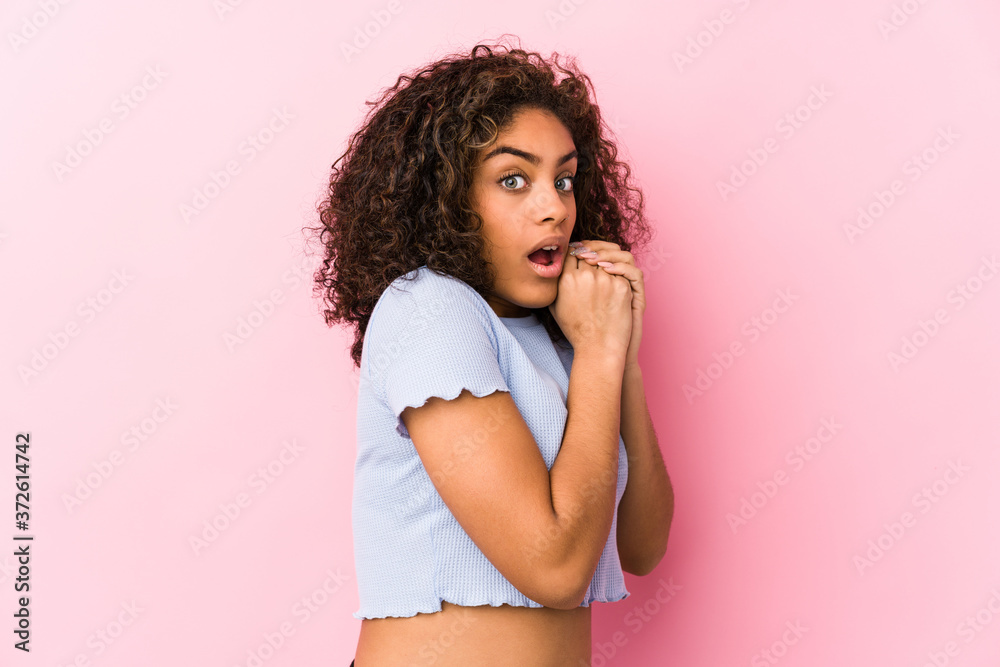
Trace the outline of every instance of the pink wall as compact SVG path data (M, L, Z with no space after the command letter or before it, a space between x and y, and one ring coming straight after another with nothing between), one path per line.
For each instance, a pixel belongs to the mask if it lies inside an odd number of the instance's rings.
M250 665L262 645L266 666L348 665L359 628L349 519L356 387L345 331L326 329L311 294L301 235L331 165L365 111L364 102L409 68L505 31L534 50L576 53L643 184L658 235L641 261L649 297L642 359L651 409L678 500L669 553L653 575L627 578L632 598L595 608L595 665L995 665L1000 658L999 456L1000 394L997 161L1000 150L1000 11L994 2L586 2L284 3L228 0L164 3L19 1L4 3L3 95L0 268L3 344L4 499L11 511L14 435L31 432L31 658L4 644L3 665ZM15 607L12 522L0 538L0 607L9 627ZM366 28L375 35L353 54L344 50Z

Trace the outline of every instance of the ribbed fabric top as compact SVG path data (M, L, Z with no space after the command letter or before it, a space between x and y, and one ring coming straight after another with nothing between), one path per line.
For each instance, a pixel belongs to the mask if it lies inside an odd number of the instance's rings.
M497 391L509 392L532 433L547 467L551 469L561 444L568 414L566 404L573 351L553 344L538 317L500 318L477 292L460 279L436 274L424 266L396 279L379 298L368 323L362 353L357 413L357 452L352 511L355 562L360 604L354 618L404 617L440 611L442 600L461 606L500 605L543 607L520 592L494 567L458 523L434 487L399 415L406 406L418 407L434 396L450 400L466 389L479 398ZM616 544L617 508L625 488L628 471L624 442L619 436L619 466L614 520L605 546L581 607L595 601L612 602L628 597Z

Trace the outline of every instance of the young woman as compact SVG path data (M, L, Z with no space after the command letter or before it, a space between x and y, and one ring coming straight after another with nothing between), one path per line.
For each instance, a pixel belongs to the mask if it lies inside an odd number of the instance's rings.
M334 166L316 230L327 256L316 276L327 323L350 323L356 328L351 358L360 369L352 524L362 626L355 657L357 667L529 665L538 667L591 664L591 602L612 602L628 597L622 573L648 574L665 554L674 498L648 411L638 357L645 300L643 277L629 249L649 236L640 190L633 185L591 97L591 81L575 67L515 48L479 44L468 54L454 54L396 82L379 100Z

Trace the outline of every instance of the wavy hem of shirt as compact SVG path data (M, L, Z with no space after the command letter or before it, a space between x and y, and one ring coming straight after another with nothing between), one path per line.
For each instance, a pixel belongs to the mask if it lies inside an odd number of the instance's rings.
M459 606L468 607L487 606L497 607L511 603L503 601L479 600L465 599L460 601L439 596L436 608L422 609L415 610L410 613L387 613L383 614L373 613L366 614L359 610L351 615L355 618L359 619L398 618L410 618L419 613L434 613L442 611L442 602L447 602ZM626 589L622 595L614 599L601 599L608 596L596 597L581 604L580 607L590 607L594 602L609 603L617 602L626 599L632 594ZM520 607L541 608L545 606L538 603L527 605L510 605Z
M510 393L510 389L504 383L504 387L499 387L492 384L485 384L471 387L471 383L465 380L456 380L450 384L446 390L437 390L422 400L417 399L404 402L403 407L400 411L395 427L398 434L404 437L410 437L401 416L402 412L408 407L415 408L422 407L431 398L437 397L449 401L457 398L465 388L475 397L480 398L501 391Z

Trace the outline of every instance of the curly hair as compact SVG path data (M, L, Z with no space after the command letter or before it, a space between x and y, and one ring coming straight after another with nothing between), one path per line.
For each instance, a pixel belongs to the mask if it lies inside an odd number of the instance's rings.
M591 97L593 85L571 57L565 66L554 52L551 65L537 53L502 44L477 44L469 54L453 53L412 74L403 74L373 103L360 129L352 135L346 150L334 163L328 187L318 208L320 226L310 228L326 255L314 275L314 293L323 297L325 324L350 323L356 328L350 357L360 366L366 327L378 299L394 280L424 265L437 274L459 278L483 296L492 290L496 270L484 259L483 221L469 200L478 151L490 145L523 109L534 108L551 111L569 130L579 155L574 191L577 214L571 240L589 239L610 241L628 251L649 241L650 230L645 216L642 191L632 183L629 165L619 161L612 134ZM532 309L556 344L566 340L548 308Z

